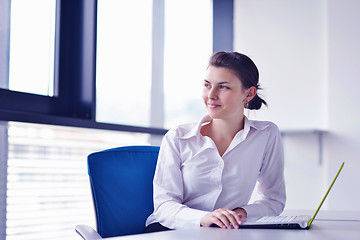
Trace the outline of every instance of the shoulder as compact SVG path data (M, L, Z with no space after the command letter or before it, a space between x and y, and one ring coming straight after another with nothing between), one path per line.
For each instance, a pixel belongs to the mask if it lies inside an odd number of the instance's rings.
M197 136L195 132L196 128L196 124L190 123L188 124L183 124L172 128L167 132L162 140L161 146L160 148L160 152L165 154L167 155L171 155L175 153L179 153L183 147L183 144L189 141L182 141L182 139L192 138L192 136Z
M196 136L197 132L197 123L185 123L187 124L182 124L177 126L170 129L169 130L166 134L167 137L176 138L188 138L194 136Z
M250 126L257 130L261 131L265 130L271 132L271 133L275 133L279 132L279 130L278 126L274 123L270 121L263 121L253 120L249 120Z
M282 149L282 139L281 134L277 125L274 123L270 121L252 121L251 126L252 124L252 131L251 131L253 135L257 140L256 141L264 143L266 147L266 149L274 149L274 148L278 149Z

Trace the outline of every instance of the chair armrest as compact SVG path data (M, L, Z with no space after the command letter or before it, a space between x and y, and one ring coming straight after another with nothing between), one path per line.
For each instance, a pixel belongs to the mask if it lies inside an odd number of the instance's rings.
M103 239L94 229L87 225L78 225L75 227L75 231L85 240L98 240Z

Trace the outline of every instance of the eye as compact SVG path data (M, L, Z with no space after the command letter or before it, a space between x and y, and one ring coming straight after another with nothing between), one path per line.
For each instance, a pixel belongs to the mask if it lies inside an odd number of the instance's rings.
M220 85L219 88L222 89L230 89L230 88L224 85Z
M205 82L204 85L204 87L209 88L211 87L209 83Z

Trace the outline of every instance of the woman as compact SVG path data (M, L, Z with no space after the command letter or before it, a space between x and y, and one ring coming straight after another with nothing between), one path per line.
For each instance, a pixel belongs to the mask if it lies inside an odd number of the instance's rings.
M284 161L282 144L279 131L276 125L270 122L254 121L248 119L244 114L244 108L251 109L260 109L262 105L267 103L256 93L259 88L259 74L256 66L251 59L242 54L234 52L217 52L211 58L206 73L202 95L208 114L198 124L184 124L168 131L161 145L154 180L154 211L147 220L145 232L194 227L208 227L214 225L223 228L238 228L244 217L252 218L270 215L280 215L285 205ZM257 180L259 184L259 190L263 198L251 204L248 204Z

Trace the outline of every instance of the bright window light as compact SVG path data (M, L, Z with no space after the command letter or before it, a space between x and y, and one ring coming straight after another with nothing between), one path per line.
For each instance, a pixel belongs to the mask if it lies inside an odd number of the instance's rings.
M9 89L11 90L50 96L54 96L54 61L55 39L56 0L11 0L10 52L9 73Z
M97 29L97 67L96 71L97 107L96 121L130 125L149 126L150 122L150 110L151 70L152 23L152 1L146 0L127 1L109 0L98 0Z
M165 127L169 128L179 124L200 120L206 112L201 99L201 88L203 84L203 80L208 61L212 52L212 39L213 35L212 26L212 0L180 0L176 1L170 0L165 2L165 40L164 81Z

